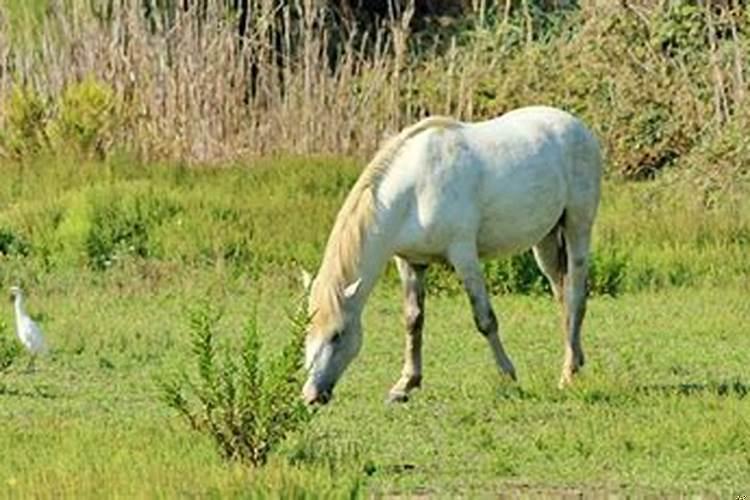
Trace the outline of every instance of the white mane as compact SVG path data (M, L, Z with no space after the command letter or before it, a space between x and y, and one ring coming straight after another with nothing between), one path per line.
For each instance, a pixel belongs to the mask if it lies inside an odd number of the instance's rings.
M427 129L439 127L460 127L460 122L448 117L435 116L423 120L403 130L384 144L364 170L349 193L336 219L325 250L323 260L311 292L311 312L315 313L313 322L322 325L329 325L333 322L341 320L341 301L343 289L357 279L356 273L363 244L367 229L371 224L375 213L375 191L383 178L390 168L396 155L407 141Z

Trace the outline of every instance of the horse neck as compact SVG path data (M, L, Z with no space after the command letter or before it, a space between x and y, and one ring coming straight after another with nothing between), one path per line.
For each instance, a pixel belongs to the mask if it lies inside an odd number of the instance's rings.
M375 221L369 229L364 241L356 275L362 280L356 295L360 311L392 254L391 247L394 226L390 222L390 213L377 214Z
M358 253L358 257L350 277L339 276L331 285L339 289L343 289L360 279L361 281L354 298L347 300L347 308L360 314L383 269L392 255L392 242L399 226L396 207L390 205L390 208L379 208L365 228L361 246ZM330 265L335 265L335 263L323 261L323 267ZM327 255L326 261L333 258Z

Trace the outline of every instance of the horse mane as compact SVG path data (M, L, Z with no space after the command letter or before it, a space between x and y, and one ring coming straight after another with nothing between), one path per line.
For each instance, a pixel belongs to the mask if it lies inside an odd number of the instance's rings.
M383 144L363 171L347 196L336 218L325 249L323 260L311 292L311 303L315 313L313 321L320 324L327 324L332 320L342 321L340 312L343 289L358 278L355 274L357 270L367 228L372 224L376 211L375 191L392 165L395 158L407 141L427 129L443 127L450 128L459 126L460 122L452 118L434 115L406 128Z

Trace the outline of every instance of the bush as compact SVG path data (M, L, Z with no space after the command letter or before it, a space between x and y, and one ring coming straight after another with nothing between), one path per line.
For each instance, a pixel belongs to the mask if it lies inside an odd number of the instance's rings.
M86 254L90 265L95 269L104 270L110 266L117 260L125 256L148 257L154 253L154 247L150 239L152 231L166 219L176 214L179 209L178 205L165 196L152 193L136 193L135 195L123 197L122 193L99 193L91 198L91 216L85 243Z
M302 380L302 349L306 322L301 312L293 316L290 340L276 358L266 365L260 360L261 342L256 316L252 315L245 328L243 345L237 359L225 353L221 357L216 342L216 326L221 315L206 305L190 313L190 321L198 380L196 384L184 372L179 376L161 383L162 396L167 405L177 411L193 429L210 436L214 441L221 456L227 460L235 460L254 466L264 465L270 452L291 433L301 428L309 419L311 415L299 396Z
M21 159L33 156L41 152L48 144L48 138L45 132L48 113L47 107L42 97L31 87L16 85L8 98L1 103L6 113L5 131L0 134L0 145L13 159Z
M487 261L484 266L488 289L492 293L517 293L524 294L549 292L551 287L539 268L531 250L529 250L503 259Z
M592 254L589 275L588 287L591 293L597 295L609 295L614 297L620 294L623 290L623 285L628 269L628 262L625 255L618 251L618 247L613 244L606 247L600 251Z
M16 255L25 256L29 255L30 248L28 242L11 229L6 227L0 227L0 255L8 256L12 256Z
M537 266L531 250L527 251L502 258L490 259L483 262L483 273L489 293L493 294L538 294L550 292L549 283ZM464 294L463 286L452 267L448 264L430 265L427 275L427 288L430 294ZM399 279L395 269L389 269L386 274L386 279L392 284L397 283Z
M106 155L114 140L114 134L120 122L114 91L109 85L92 77L87 77L80 82L71 84L66 87L61 97L57 116L50 126L50 135L54 140L56 149L62 151L72 146L81 154L102 157Z

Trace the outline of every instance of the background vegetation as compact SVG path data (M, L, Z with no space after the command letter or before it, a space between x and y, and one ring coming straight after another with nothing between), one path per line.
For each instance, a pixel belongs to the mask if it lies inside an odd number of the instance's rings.
M0 166L0 173L7 182L0 186L0 253L4 264L0 269L0 279L38 280L47 273L86 268L101 273L134 260L148 262L159 268L221 270L257 279L264 274L295 278L300 265L313 271L318 265L334 216L359 172L359 162L331 157L269 159L255 162L249 167L192 168L176 165L138 165L122 158L103 163L44 159ZM693 192L675 188L673 182L665 179L645 184L610 182L605 186L604 201L595 232L594 258L590 281L592 293L610 295L678 286L740 282L747 279L750 263L745 256L750 239L750 210L747 197L727 198L709 208ZM511 258L485 263L489 285L494 292L545 293L548 289L529 252ZM460 293L460 285L448 268L433 267L429 275L431 293ZM385 280L392 285L398 281L394 268L388 268Z
M26 156L48 147L57 150L75 147L98 157L125 149L142 157L204 162L241 158L277 152L369 155L385 133L391 133L427 114L444 113L471 120L493 117L521 105L545 102L577 113L598 132L606 148L610 173L641 180L679 163L681 169L697 171L702 189L729 189L737 178L747 179L747 149L739 138L748 125L747 94L750 16L739 0L647 2L547 1L448 2L438 13L408 2L385 11L370 1L370 16L354 15L365 7L347 8L348 2L153 2L140 0L79 2L4 0L0 26L0 116L4 138L0 152L6 156Z

